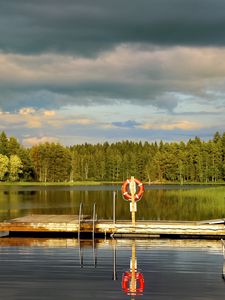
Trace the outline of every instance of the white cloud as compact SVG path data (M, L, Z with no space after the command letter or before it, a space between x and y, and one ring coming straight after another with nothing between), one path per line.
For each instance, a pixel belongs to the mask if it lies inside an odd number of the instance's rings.
M9 113L11 112L1 112L0 122L0 126L4 127L5 126L25 128L47 128L45 127L63 128L69 125L87 126L95 124L97 122L93 118L74 113L72 114L63 114L59 111L40 110L36 110L32 108L25 107L20 109L19 112Z
M43 143L47 142L51 143L55 143L59 142L58 138L54 137L47 136L44 136L40 137L28 137L23 139L22 141L24 145L29 146L34 146L34 145Z
M172 130L176 129L189 130L199 129L203 127L205 127L201 124L196 122L186 121L188 120L185 120L181 121L174 121L176 122L158 124L146 123L142 125L137 126L144 129L155 129Z
M27 115L35 113L35 109L31 107L23 107L25 108L22 108L19 110L19 114L22 115Z
M43 112L44 116L51 117L55 115L56 114L55 111L51 110L46 110Z

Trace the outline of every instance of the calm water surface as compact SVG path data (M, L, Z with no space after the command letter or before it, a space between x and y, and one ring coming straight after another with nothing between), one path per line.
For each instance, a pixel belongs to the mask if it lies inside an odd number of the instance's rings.
M2 299L9 300L68 299L87 299L141 299L180 299L224 299L225 293L225 283L222 277L224 265L224 259L220 241L186 240L138 240L134 241L120 240L83 241L79 242L75 239L45 239L1 238L0 243L0 259L1 263L0 274L0 294ZM129 296L122 288L122 280L124 272L130 272L130 262L133 253L137 260L137 268L144 278L143 290L139 296Z
M124 201L121 196L120 186L81 186L77 187L63 186L4 186L0 185L0 221L30 214L78 214L79 210L79 206L81 202L84 204L84 214L92 214L93 204L96 203L97 214L99 219L112 219L112 198L113 190L117 191L116 211L117 219L130 219L129 203ZM193 185L195 186L157 186L152 185L146 187L143 199L138 202L137 218L141 220L197 220L225 218L225 186L210 186L212 187Z

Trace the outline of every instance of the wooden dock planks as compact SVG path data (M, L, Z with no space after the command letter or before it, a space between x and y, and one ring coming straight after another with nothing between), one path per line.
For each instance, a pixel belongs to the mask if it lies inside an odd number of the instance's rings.
M217 237L221 237L225 236L225 227L224 222L217 221L219 222L202 221L198 222L166 221L137 221L135 226L132 225L130 220L122 221L117 221L116 224L108 220L99 220L94 223L94 232L97 234L111 234L121 236L126 235L161 236L199 236L204 237L208 236ZM82 233L93 233L93 221L88 216L84 216L79 227L79 220L78 216L70 215L29 215L23 217L14 219L0 223L0 232L17 232L29 233L33 232L38 233L72 233L76 234L80 229Z

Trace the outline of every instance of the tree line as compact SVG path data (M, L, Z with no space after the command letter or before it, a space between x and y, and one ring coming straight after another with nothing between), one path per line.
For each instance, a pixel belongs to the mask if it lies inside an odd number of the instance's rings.
M106 142L102 144L84 144L67 147L57 143L44 143L36 145L30 148L26 148L17 141L16 137L7 137L4 131L0 133L0 181L26 181L55 182L98 181L123 181L127 178L133 175L141 180L149 182L177 182L181 183L190 182L220 182L225 181L225 133L221 134L217 131L211 140L204 141L197 137L186 142L174 142L168 143L162 141L158 143L123 141L110 144Z

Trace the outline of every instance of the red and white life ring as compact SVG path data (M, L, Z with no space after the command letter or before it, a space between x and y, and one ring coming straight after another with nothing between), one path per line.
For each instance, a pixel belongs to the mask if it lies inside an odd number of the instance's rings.
M129 190L129 186L131 182L131 179L128 179L123 183L122 188L122 195L125 200L127 200L131 201L132 200L132 196L130 191ZM134 196L135 201L139 201L143 195L144 191L144 186L142 182L136 178L134 178L134 182L135 182L138 188L138 189Z
M144 289L144 277L142 273L140 272L135 272L135 276L136 286L135 291L132 291L131 288L132 272L124 272L122 278L122 288L124 292L128 295L140 295L143 293Z

